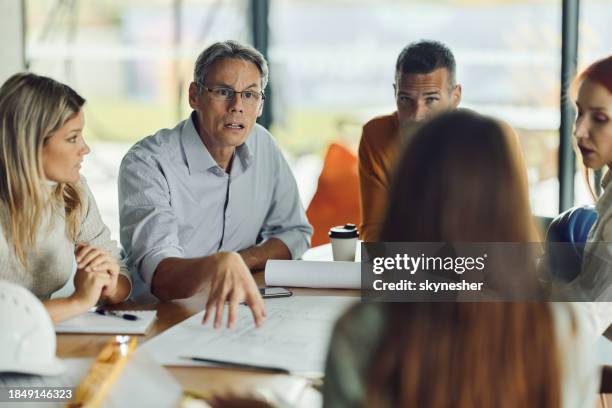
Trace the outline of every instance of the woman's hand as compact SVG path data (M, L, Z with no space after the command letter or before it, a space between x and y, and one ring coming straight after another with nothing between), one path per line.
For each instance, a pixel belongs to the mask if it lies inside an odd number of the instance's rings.
M75 293L69 297L78 304L79 311L83 312L96 305L105 287L110 285L111 279L110 275L104 271L87 272L81 269L77 269L74 279Z
M77 264L77 272L82 271L86 273L106 273L109 278L108 282L102 289L101 295L104 300L112 303L116 303L124 299L116 299L120 267L118 262L114 256L110 253L86 244L78 244L75 253ZM76 275L75 277L75 289L76 287Z

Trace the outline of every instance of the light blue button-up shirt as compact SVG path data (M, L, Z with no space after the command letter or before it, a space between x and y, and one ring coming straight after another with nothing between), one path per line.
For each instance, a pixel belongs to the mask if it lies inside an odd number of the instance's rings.
M309 248L312 231L301 203L295 179L287 163L271 135L262 127L256 124L244 144L237 147L229 175L215 161L203 143L194 126L194 114L173 129L163 129L135 144L122 160L119 176L120 236L130 267L138 271L150 288L155 270L162 260L169 257L192 258L210 255L219 251L239 251L271 238L278 238L289 248L292 258L297 259Z

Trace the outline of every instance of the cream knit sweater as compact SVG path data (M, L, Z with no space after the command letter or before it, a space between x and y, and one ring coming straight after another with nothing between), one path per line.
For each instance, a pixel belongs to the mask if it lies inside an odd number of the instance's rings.
M44 217L38 232L35 246L26 250L27 264L26 268L22 265L13 252L11 240L4 228L0 228L0 280L7 280L26 287L42 300L46 300L56 291L60 289L66 284L72 273L74 266L74 257L75 243L68 236L64 218L65 214L63 208L51 211ZM76 242L86 243L94 247L110 252L120 261L121 273L131 280L129 272L125 264L120 258L120 252L115 241L110 239L110 232L102 220L94 198L84 178L82 176L77 185L81 193L83 204L82 219ZM0 202L0 215L3 225L7 225L10 220L6 204Z

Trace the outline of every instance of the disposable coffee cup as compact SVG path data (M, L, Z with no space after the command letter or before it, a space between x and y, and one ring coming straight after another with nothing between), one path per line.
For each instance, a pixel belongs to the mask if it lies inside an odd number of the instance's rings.
M355 224L344 224L346 225L332 227L328 234L331 240L333 256L334 261L355 261L355 254L356 246L359 234Z

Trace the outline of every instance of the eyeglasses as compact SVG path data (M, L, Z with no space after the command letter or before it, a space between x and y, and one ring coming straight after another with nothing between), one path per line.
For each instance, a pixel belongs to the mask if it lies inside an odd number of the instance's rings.
M252 91L248 90L242 91L237 91L231 88L227 87L220 86L214 87L207 87L203 84L199 84L202 88L208 91L211 95L213 99L221 101L233 101L236 96L236 94L240 94L243 103L247 105L255 105L261 100L265 100L265 95L263 91Z

